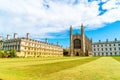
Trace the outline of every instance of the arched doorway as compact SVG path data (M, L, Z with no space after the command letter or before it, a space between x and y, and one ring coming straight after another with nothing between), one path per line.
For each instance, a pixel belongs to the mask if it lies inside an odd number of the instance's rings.
M79 54L80 53L76 52L76 56L79 56Z

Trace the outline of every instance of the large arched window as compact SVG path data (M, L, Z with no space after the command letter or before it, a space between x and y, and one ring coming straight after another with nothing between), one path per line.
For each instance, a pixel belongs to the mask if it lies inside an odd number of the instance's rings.
M77 39L75 39L74 42L74 48L77 49L81 48L81 40Z

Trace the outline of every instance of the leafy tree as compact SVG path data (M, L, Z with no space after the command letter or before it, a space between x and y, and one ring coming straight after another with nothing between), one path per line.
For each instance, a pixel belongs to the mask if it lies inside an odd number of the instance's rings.
M12 57L16 57L16 50L12 49L11 51L10 49L10 53L9 57L14 58Z
M63 49L63 54L64 56L68 56L68 51L65 49Z
M0 49L0 58L2 58L3 54L3 53Z
M8 58L9 54L9 53L6 49L3 53L2 57L4 58Z

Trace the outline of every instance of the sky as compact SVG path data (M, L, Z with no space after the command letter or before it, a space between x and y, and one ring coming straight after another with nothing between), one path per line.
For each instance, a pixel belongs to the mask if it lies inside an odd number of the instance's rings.
M48 37L48 42L56 44L57 42L65 48L69 47L69 31L70 25L72 25L74 33L80 33L80 27L82 22L83 24L85 29L85 33L87 36L87 37L91 39L92 37L93 42L96 42L100 40L102 41L106 41L106 39L109 39L111 41L115 39L113 38L118 38L116 39L120 40L120 0L0 0L0 36L3 36L3 38L5 41L7 33L8 35L9 33L13 39L13 33L18 33L18 36L21 37L26 36L26 33L30 33L30 35L31 39L35 39L37 40L44 41L46 37L47 39Z

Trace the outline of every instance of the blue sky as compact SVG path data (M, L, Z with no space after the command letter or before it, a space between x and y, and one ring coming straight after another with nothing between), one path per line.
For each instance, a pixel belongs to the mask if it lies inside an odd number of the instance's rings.
M0 35L4 37L2 38L5 39L7 34L10 34L13 39L13 33L18 33L19 38L20 37L25 36L27 32L29 32L31 36L32 40L33 39L44 41L45 38L48 38L49 42L52 43L56 44L57 41L58 43L64 47L69 47L69 28L71 24L73 27L74 33L80 33L79 31L81 23L83 23L85 28L85 32L88 37L91 38L92 38L93 42L97 42L99 39L103 41L105 41L107 37L110 40L114 40L114 38L118 38L116 39L120 40L120 13L119 15L120 7L120 0L0 0Z

